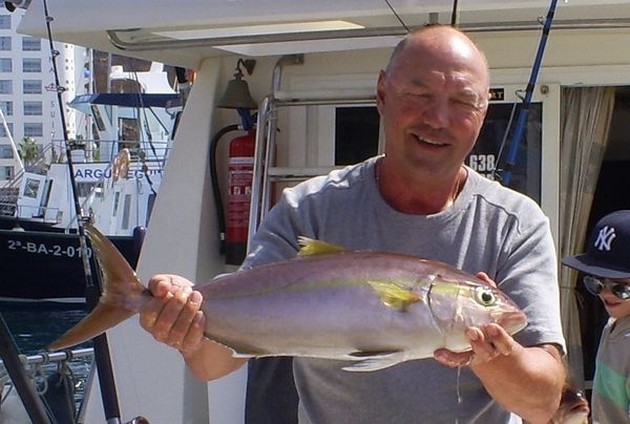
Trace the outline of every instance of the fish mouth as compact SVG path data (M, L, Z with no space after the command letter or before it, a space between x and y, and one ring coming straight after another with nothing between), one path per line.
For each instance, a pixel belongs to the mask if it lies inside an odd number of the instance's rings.
M497 322L500 326L504 328L509 334L513 334L521 330L526 327L527 323L527 317L523 312L519 311L513 311L511 312L503 312Z

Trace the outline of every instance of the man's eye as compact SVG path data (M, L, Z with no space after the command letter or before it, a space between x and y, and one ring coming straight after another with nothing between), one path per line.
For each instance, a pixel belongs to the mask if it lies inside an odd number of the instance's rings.
M428 93L409 92L404 95L409 99L415 101L424 101L432 99L432 95Z
M467 99L462 99L456 98L451 100L453 104L457 105L459 107L475 110L479 110L479 106L477 102L473 100Z

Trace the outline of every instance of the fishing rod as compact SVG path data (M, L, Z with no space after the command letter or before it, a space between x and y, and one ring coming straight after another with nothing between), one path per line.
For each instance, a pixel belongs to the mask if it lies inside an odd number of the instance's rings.
M529 110L533 93L542 61L543 56L554 15L557 3L557 0L552 0L546 17L534 64L532 68L529 81L526 88L525 94L518 117L514 133L512 142L508 151L506 164L503 172L501 176L501 180L504 185L509 185L514 167L515 167L519 145L524 133L525 125L529 114ZM509 131L509 126L505 131Z
M60 53L54 48L51 27L50 23L55 19L49 15L47 0L43 0L44 13L55 81L55 86L60 114L61 125L63 132L70 181L72 189L77 224L81 255L86 284L86 298L88 309L92 310L97 304L100 296L100 287L95 283L92 275L85 232L82 218L82 209L80 204L71 151L71 144L69 139L63 106L62 93L67 90L60 85L56 59ZM103 334L93 339L95 363L97 367L105 416L108 424L120 424L120 409L106 334Z
M33 383L27 376L22 363L19 357L18 350L13 339L10 334L10 331L1 313L0 314L0 355L7 371L30 419L35 424L51 424L51 420L47 413L44 405L37 393ZM0 391L4 388L0 387Z

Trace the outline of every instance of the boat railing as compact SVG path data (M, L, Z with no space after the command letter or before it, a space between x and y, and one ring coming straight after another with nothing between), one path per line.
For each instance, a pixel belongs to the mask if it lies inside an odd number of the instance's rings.
M42 206L40 205L37 209L37 213L32 215L30 219L50 225L54 225L58 224L62 221L63 217L63 211L56 207ZM15 213L11 216L23 217L26 215L24 212L26 210L32 211L32 206L25 207L15 203L14 208Z
M19 191L19 187L2 187L0 190L0 216L7 217L12 217L16 216L17 208L17 202Z
M54 372L63 373L67 373L73 381L73 386L75 390L75 402L80 404L83 397L83 391L85 384L85 379L88 374L92 364L94 356L94 348L79 348L81 349L68 350L53 352L44 352L33 355L19 355L20 361L28 378L34 383L38 394L43 396L49 388L48 385L48 376ZM2 410L4 405L8 400L16 395L13 384L3 361L0 359L0 410ZM79 375L74 375L78 367L85 367L85 372L81 371Z

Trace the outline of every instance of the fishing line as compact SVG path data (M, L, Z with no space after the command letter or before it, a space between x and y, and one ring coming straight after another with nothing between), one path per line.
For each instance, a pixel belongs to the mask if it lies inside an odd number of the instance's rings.
M407 32L407 33L411 32L409 28L407 26L393 7L390 3L389 0L384 0L392 12L399 22Z
M89 259L85 233L82 220L84 220L78 194L78 187L76 181L72 156L71 151L71 144L69 140L62 95L67 89L60 85L59 77L56 59L61 53L54 48L51 27L50 23L55 19L48 14L47 0L43 0L45 19L54 77L54 89L57 95L57 102L59 107L61 124L62 129L70 180L71 185L78 230L81 256L87 288L94 286Z
M60 53L54 47L51 26L51 22L55 19L49 15L47 0L43 0L43 6L52 65L54 76L61 123L66 151L66 155L77 221L79 243L86 284L86 301L89 310L93 309L97 305L100 294L100 288L95 285L91 271L81 208L76 181L63 105L62 93L67 90L59 84L59 75L56 60ZM93 340L95 360L98 373L104 413L108 423L120 423L120 410L107 339L104 333Z

